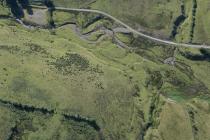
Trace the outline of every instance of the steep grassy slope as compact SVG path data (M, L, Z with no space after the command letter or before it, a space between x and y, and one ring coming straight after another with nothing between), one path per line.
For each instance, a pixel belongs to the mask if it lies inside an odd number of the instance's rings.
M195 30L194 35L193 42L198 43L206 43L210 44L210 34L209 32L210 28L209 24L210 26L210 1L200 0L198 0L197 3L198 7L197 8L196 18L195 25Z
M9 15L10 13L9 9L8 8L4 8L6 7L1 4L0 5L0 16Z
M209 120L210 116L209 96L210 94L210 74L209 70L210 66L210 55L209 50L204 50L181 48L175 48L171 46L162 46L141 38L135 37L131 34L126 34L118 33L117 37L129 47L124 49L116 43L111 35L103 39L96 43L91 43L80 35L74 27L83 33L90 32L97 27L112 28L116 26L113 22L107 19L93 20L98 15L75 13L57 12L53 14L54 25L59 28L51 29L42 29L38 28L28 29L10 19L0 19L0 125L0 139L21 139L66 140L70 139L83 140L89 139L124 140L133 140L137 139L144 140L187 140L185 139L204 140L209 139L210 124ZM163 63L170 57L176 57L174 65ZM71 24L63 24L67 21L71 21Z

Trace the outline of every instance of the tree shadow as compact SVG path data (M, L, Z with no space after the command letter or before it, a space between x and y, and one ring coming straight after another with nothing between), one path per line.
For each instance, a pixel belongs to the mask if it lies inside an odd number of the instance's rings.
M55 5L54 5L53 1L49 0L44 0L43 3L45 6L53 10L55 9Z
M180 25L184 22L186 18L185 15L181 15L179 16L178 16L176 20L175 19L173 27L170 37L171 39L175 38L175 37L177 33L177 31Z
M183 53L181 54L184 56L188 59L195 61L209 61L210 63L210 50L206 49L200 49L200 53L202 54L193 54L189 52Z
M53 2L54 1L48 0L44 0L43 3L48 9L49 14L49 18L48 21L50 28L54 28L55 26L55 24L53 18L53 11L55 10L55 6Z
M33 11L31 7L30 8L30 4L28 0L18 0L19 3L23 9L26 9L28 14L32 15L33 13Z
M18 4L16 0L6 0L7 5L11 8L11 11L13 15L17 18L23 18L24 17L24 13L22 9Z
M17 18L22 18L24 17L24 13L23 9L26 9L28 14L33 14L33 11L29 4L29 1L27 0L6 0L7 5L11 8L11 11L13 15Z

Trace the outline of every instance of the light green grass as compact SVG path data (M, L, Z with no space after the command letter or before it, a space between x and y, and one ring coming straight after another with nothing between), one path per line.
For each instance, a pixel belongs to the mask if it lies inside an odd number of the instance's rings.
M62 120L64 119L60 112L70 113L75 115L78 114L87 118L93 118L101 128L101 132L106 139L134 140L137 137L144 131L145 124L151 120L153 127L158 129L150 133L154 134L163 134L164 138L175 135L179 131L180 125L176 125L176 129L167 133L167 127L181 120L185 120L190 121L189 117L185 111L185 102L193 98L203 96L208 98L208 90L206 95L200 94L204 88L209 89L210 78L205 78L205 74L208 75L209 62L204 61L197 62L184 58L178 50L175 56L177 59L177 65L171 66L163 63L164 60L172 55L172 47L156 45L141 39L136 39L129 46L133 48L127 49L119 48L108 38L96 44L90 44L78 36L72 29L70 25L68 25L55 29L53 35L50 30L40 29L29 30L9 20L0 20L0 78L0 99L6 100L15 103L32 106L36 108L44 108L57 110L55 114L47 116L39 112L25 112L27 117L36 119L31 124L34 125L39 129L33 131L23 124L30 124L24 121L20 125L24 132L21 137L27 139L67 139L71 136L77 139L98 139L98 132L89 125L85 123L72 120ZM72 73L66 74L55 67L54 63L67 57L67 53L79 55L72 65L68 65L67 70L71 69ZM162 107L169 97L182 103L177 103L181 109L175 108L178 113L180 118L170 122L170 118L175 118L178 116L170 110L171 106ZM6 124L0 127L1 129L8 125L3 133L5 137L9 136L10 129L17 123L10 120L10 117ZM188 124L184 123L182 128L187 128L184 134L177 138L188 138L193 135L187 132L193 127ZM81 62L82 65L83 59L87 60L89 64L88 68L82 69L74 65ZM188 95L197 83L203 83L203 86L193 95ZM13 114L18 116L17 121L22 119L21 112L18 108L13 106L12 108L17 112ZM184 52L189 51L196 53L200 52L196 49L184 49L180 48L179 50ZM12 114L7 108L1 110L6 112L4 118ZM157 87L162 79L163 85L158 90ZM204 131L202 125L199 128L201 135ZM190 72L187 66L193 71L193 75L187 74ZM150 132L146 130L145 135L148 136ZM162 94L160 100L157 93ZM155 109L151 113L152 107L153 104ZM186 84L182 87L179 82ZM167 113L170 117L166 121ZM63 19L59 19L61 24ZM71 58L68 62L73 62ZM204 135L208 138L208 133ZM161 125L157 124L160 120ZM208 113L206 115L205 119L207 119ZM120 39L124 40L124 36ZM162 96L166 94L166 98Z
M195 30L193 42L198 43L206 43L210 44L210 34L209 32L210 28L209 24L210 26L210 11L209 7L210 3L209 1L201 0L199 0L197 1L198 5L196 16L195 29Z

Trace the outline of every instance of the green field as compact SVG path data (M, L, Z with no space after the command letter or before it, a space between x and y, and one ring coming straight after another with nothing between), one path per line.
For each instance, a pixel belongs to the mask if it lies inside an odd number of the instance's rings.
M93 31L96 27L101 26L107 29L117 27L111 20L105 18L92 22L97 15L92 14L70 13L54 11L52 18L57 28L38 28L28 29L17 23L13 19L5 18L9 13L8 9L2 7L3 15L0 20L0 125L0 139L5 140L102 140L191 140L206 140L210 138L209 132L210 130L210 103L210 74L209 70L210 66L210 51L202 49L193 49L161 45L155 43L129 34L116 34L116 37L129 47L125 49L113 41L113 37L109 36L99 41L98 35L101 31L97 30L88 36L89 38L85 39L80 36L78 32L85 33ZM177 58L174 65L166 64L163 62L170 57ZM76 32L72 25L76 25L80 31ZM28 20L28 16L26 11L24 20ZM72 23L59 26L67 22ZM97 43L90 43L90 41L97 41ZM97 7L97 2L93 4Z

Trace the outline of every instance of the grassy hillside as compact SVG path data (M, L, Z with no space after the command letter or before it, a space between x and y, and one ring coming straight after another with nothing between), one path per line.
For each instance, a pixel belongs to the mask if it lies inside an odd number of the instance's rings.
M209 24L210 26L210 2L208 2L210 1L200 0L196 3L198 4L196 16L195 29L194 35L193 42L198 43L206 43L210 44L210 34L209 32L210 28Z
M101 0L91 1L91 0L83 2L84 1L78 1L72 0L70 1L54 0L55 5L63 6L68 7L82 7L87 8L98 9L106 12L116 17L137 29L141 28L140 29L148 31L149 33L153 33L160 36L164 38L164 37L168 38L170 35L174 20L176 19L176 17L180 15L180 4L179 0L168 1L166 0L159 1L147 0L140 0L142 1L134 0L130 1L124 0L114 0L116 1L108 0Z
M66 140L70 139L81 140L117 140L134 140L138 139L143 140L189 140L193 139L198 140L204 140L209 139L210 123L210 98L210 74L209 70L210 66L210 51L205 49L200 49L177 48L170 46L159 45L144 39L136 37L131 34L116 33L116 37L129 47L123 47L116 42L112 35L100 39L105 33L99 29L104 29L108 30L116 27L115 23L105 18L94 20L99 15L89 14L60 12L54 11L52 18L56 28L26 28L10 19L0 18L0 125L0 139L18 140L32 140L36 139L47 140ZM175 63L168 61L171 57L175 57ZM24 21L29 18L26 11ZM89 35L84 37L82 34ZM37 12L37 9L31 9Z
M158 1L150 0L133 0L129 1L125 0L90 0L86 1L82 0L72 0L68 1L62 0L53 0L54 4L58 6L70 7L98 9L106 12L114 16L128 24L136 29L147 33L160 38L169 39L179 42L183 42L187 43L189 42L193 43L197 43L204 44L202 43L210 44L210 36L207 31L209 30L209 20L210 16L209 11L209 2L204 0L156 0Z
M7 8L2 4L0 4L0 16L9 15L10 13L9 9Z

